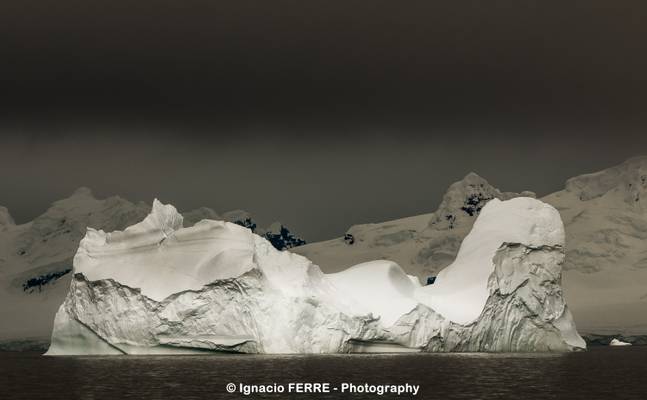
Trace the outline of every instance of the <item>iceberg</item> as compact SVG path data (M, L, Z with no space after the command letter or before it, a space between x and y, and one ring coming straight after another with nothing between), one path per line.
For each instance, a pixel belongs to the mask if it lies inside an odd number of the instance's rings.
M622 341L616 338L615 338L610 341L609 346L629 346L633 345L631 343Z
M0 321L0 343L14 342L18 343L29 342L34 346L49 346L55 314L66 296L72 277L73 258L89 226L109 232L124 229L143 220L150 213L151 205L143 202L134 203L118 196L103 198L96 197L89 188L81 187L68 197L53 203L46 212L28 222L16 224L7 208L0 205ZM306 242L279 221L266 228L259 226L250 213L242 210L231 211L220 214L207 207L201 208L183 212L184 226L190 226L204 219L223 220L241 225L266 238L278 249L293 248Z
M572 351L586 348L562 295L561 270L564 259L564 229L558 213L553 207L532 198L520 197L504 201L494 199L486 204L462 245L453 264L441 271L433 285L421 286L417 277L407 275L396 262L381 260L366 262L333 274L325 274L305 256L277 250L268 240L237 224L205 219L190 227L183 227L183 218L173 206L154 201L151 212L143 221L122 231L106 232L89 228L73 260L73 277L66 297L56 316L48 355L87 354L176 354L211 351L243 353L293 353L503 351Z

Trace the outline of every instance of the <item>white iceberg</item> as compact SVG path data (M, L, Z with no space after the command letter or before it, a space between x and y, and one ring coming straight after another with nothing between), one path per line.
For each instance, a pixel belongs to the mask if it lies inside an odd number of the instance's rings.
M335 274L325 274L305 257L274 248L267 240L238 225L222 221L204 220L184 229L181 215L171 206L155 201L151 212L142 223L111 233L89 229L74 259L74 276L67 296L56 316L49 355L74 354L115 354L180 353L206 350L251 353L326 353L372 351L568 351L586 348L577 332L560 287L564 234L559 214L550 206L532 198L518 198L506 201L490 200L462 245L455 262L440 273L435 284L421 287L416 277L409 276L394 262L381 260L360 264Z
M622 341L616 338L615 338L610 341L609 346L630 346L633 344L626 342Z
M118 196L112 196L104 199L95 197L90 189L82 187L66 198L53 203L46 212L29 222L16 224L7 208L0 206L0 321L0 342L24 346L25 341L36 345L49 344L55 314L66 296L72 277L73 258L89 227L109 232L124 229L143 220L150 213L151 205L143 202L134 203ZM183 213L185 227L204 219L223 220L244 226L269 239L274 246L280 249L293 247L304 241L279 222L265 229L259 227L250 213L240 210L220 214L209 208L203 207Z

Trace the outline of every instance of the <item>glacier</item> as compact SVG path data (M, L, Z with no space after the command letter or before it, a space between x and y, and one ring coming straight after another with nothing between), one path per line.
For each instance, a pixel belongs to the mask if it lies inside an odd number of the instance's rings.
M533 198L518 197L503 201L492 199L484 206L453 263L440 272L434 284L422 286L417 277L408 275L396 262L384 260L368 261L328 275L306 257L287 251L278 251L268 240L237 224L207 219L183 228L183 218L174 207L155 200L151 211L144 220L121 231L106 232L89 228L73 260L73 275L67 295L56 316L48 355L87 354L177 354L210 351L244 353L429 352L573 351L587 347L578 333L561 290L561 269L564 262L564 229L558 212L551 206Z

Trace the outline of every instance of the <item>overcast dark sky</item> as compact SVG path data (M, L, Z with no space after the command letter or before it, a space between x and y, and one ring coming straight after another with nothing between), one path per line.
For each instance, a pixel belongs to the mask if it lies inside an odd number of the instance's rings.
M503 190L533 190L542 195L561 188L567 177L611 166L631 156L647 153L647 2L641 1L352 1L237 1L5 0L0 5L0 203L9 207L16 220L26 221L43 212L49 204L85 184L101 196L119 194L129 199L150 201L155 195L184 209L205 205L220 211L236 208L248 209L264 223L278 218L312 241L337 236L353 223L377 221L434 210L447 186L470 171L479 173Z

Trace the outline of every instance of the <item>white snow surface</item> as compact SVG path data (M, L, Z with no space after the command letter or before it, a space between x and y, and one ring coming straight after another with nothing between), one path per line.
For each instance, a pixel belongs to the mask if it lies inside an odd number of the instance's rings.
M408 276L399 265L391 261L383 260L377 260L356 265L338 273L326 274L326 277L343 297L348 299L358 306L355 312L361 314L371 314L380 318L384 325L391 326L403 315L411 311L418 303L415 294L420 285L416 277Z
M609 346L630 346L633 344L626 342L622 341L616 338L615 338L610 341Z
M251 231L238 225L221 221L205 220L189 228L182 228L183 219L173 206L161 204L156 198L153 204L152 212L141 222L122 231L107 233L89 228L85 238L80 243L79 249L74 259L74 272L84 274L89 280L113 279L125 285L141 289L143 295L159 301L174 293L184 290L195 290L212 281L239 276L251 268L253 253L253 241Z
M124 230L108 233L90 228L85 238L81 242L74 260L74 273L81 273L91 281L111 279L130 287L139 289L143 295L160 302L172 294L188 290L198 290L211 282L238 277L255 268L259 268L271 284L290 297L312 294L312 290L347 292L352 290L355 294L350 301L334 301L349 314L372 314L377 317L385 316L392 323L400 316L414 308L417 303L413 298L414 289L419 286L396 264L386 261L377 261L357 266L343 273L324 276L317 267L304 257L290 252L276 250L264 239L239 225L225 221L203 220L190 227L182 228L182 217L172 205L164 205L156 199L153 203L152 211L143 221ZM388 301L388 294L398 294L407 300L407 305L403 307ZM333 290L329 282L342 283ZM378 297L383 300L376 308L374 303ZM338 297L336 292L329 292L325 296ZM312 280L316 281L317 287L312 287Z
M89 228L74 259L74 272L83 274L90 280L113 279L121 284L140 289L142 294L157 301L184 290L196 290L213 281L238 277L258 264L271 281L278 286L292 290L307 280L298 269L281 263L281 252L273 252L271 257L260 257L256 255L259 237L244 227L223 221L204 220L188 228L182 228L182 217L172 205L164 205L155 199L151 212L143 221L122 231L107 233ZM370 314L381 319L386 326L392 325L400 317L413 309L419 303L425 304L451 321L465 325L477 319L489 296L487 282L494 269L493 259L496 252L503 243L520 243L531 246L556 245L562 246L564 242L564 230L558 213L553 207L532 198L517 198L503 202L496 198L488 203L461 246L456 261L440 272L435 284L422 288L415 277L407 275L398 264L383 259L359 264L337 273L327 274L325 278L353 308L349 314ZM293 259L299 258L304 263L310 263L304 257L285 252Z
M519 243L531 246L564 246L564 230L559 214L552 206L532 198L520 197L505 201L493 199L483 208L471 231L463 241L455 261L439 273L434 284L425 287L419 291L419 300L452 321L462 324L467 324L478 318L488 298L488 279L494 268L493 259L496 252L504 243Z

